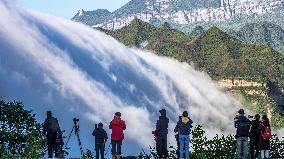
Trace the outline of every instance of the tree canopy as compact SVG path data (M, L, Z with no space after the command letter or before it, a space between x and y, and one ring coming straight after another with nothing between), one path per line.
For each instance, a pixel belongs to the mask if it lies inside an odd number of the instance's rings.
M41 128L40 124L36 121L35 116L30 110L25 110L23 104L19 102L8 102L0 101L0 158L14 158L18 157L37 158L41 157L44 149L44 141L42 137L40 128Z

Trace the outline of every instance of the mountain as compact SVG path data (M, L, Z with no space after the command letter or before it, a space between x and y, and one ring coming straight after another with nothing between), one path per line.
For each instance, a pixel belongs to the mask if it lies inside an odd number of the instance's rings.
M107 11L109 10L104 9L100 9L93 11L85 11L82 9L80 10L79 10L77 14L71 19L74 21L81 22L87 25L92 25L104 22L105 19L110 15L111 15L111 12Z
M170 28L168 22L159 27L156 27L137 19L130 23L129 25L114 31L107 31L107 33L126 45L132 47L139 47L146 50L151 50L158 55L163 56L173 57L181 62L185 62L193 65L196 69L207 73L223 87L224 86L230 92L238 97L240 93L245 99L245 105L249 105L259 113L277 112L279 103L277 103L278 99L274 100L276 94L272 94L267 83L275 83L276 87L279 89L284 86L284 56L271 48L264 45L250 44L245 43L235 37L230 35L216 27L213 27L196 36L190 36L177 30ZM276 127L280 127L284 124L284 120L280 119L279 115L273 114L275 117L273 120ZM202 30L200 27L196 30Z
M223 21L227 20L236 15L242 14L247 15L257 15L267 13L278 13L283 11L284 6L284 2L281 0L212 0L132 0L117 10L110 14L104 14L102 18L94 16L95 20L89 20L87 17L93 17L88 15L85 19L85 14L77 14L73 19L80 22L96 27L100 27L111 30L118 29L129 24L133 19L137 18L142 20L153 24L158 23L164 22L166 21L173 24L189 24L201 22L206 22Z
M228 0L227 2L223 0L191 0L176 0L178 1L173 1L172 7L177 11L182 10L190 10L202 8L218 8L223 6L227 4L226 3L230 4L230 2Z
M180 40L187 37L183 32L177 30L171 29L168 23L164 23L160 28L154 26L150 24L138 19L134 19L129 25L115 31L107 30L100 28L99 29L110 35L118 40L124 44L128 46L143 47L147 47L143 45L147 44L148 46L148 43L159 37L160 38L165 37L165 39L168 39L169 37L174 38L179 38Z
M246 25L235 32L233 32L233 34L243 41L248 43L263 44L271 47L278 51L284 55L284 29L281 27L275 24L266 22L263 22L259 23L251 23Z
M191 31L190 36L197 36L202 34L206 31L205 30L202 26L197 26Z
M227 33L236 37L242 41L242 42L254 44L260 44L268 46L274 49L284 55L284 28L283 30L284 25L282 25L283 27L280 26L272 22L266 21L261 21L259 22L247 23L239 28L231 29L229 29L223 26ZM204 28L200 26L196 26L198 27L193 28L190 34L191 36L195 36L200 35L204 32Z
M120 111L127 125L124 155L139 154L143 148L144 150L155 146L152 131L155 127L155 121L159 118L159 109L167 109L167 115L170 121L169 129L173 130L179 114L186 110L190 110L190 115L197 125L201 125L210 134L222 133L226 134L234 133L234 128L231 122L235 115L235 111L244 107L237 104L234 99L219 89L206 73L197 71L189 65L175 60L155 55L155 54L127 47L113 38L104 33L83 25L64 19L32 11L20 7L12 1L0 1L0 8L1 12L0 23L0 99L6 101L22 101L28 109L38 114L38 120L43 122L47 110L51 110L58 119L62 130L66 130L67 136L72 129L74 117L80 118L80 134L84 148L93 147L94 139L90 133L95 127L95 123L103 122L106 126L111 120L116 111ZM175 33L171 40L180 41L185 35L181 32L171 29L167 23L159 29L148 29L138 25L145 25L138 22L131 27L144 32L145 38L141 41L159 38L158 34L149 38L147 32L168 32L164 39ZM71 156L77 157L80 152L76 153L79 149L77 140L71 140L69 145ZM169 131L169 142L175 144L174 131ZM135 38L140 36L137 32Z
M208 73L215 79L236 78L254 78L260 80L264 83L268 81L276 82L281 85L284 85L284 56L269 47L263 45L247 44L215 27L209 29L200 35L195 37L191 37L180 31L165 26L157 27L154 26L137 19L130 23L129 25L117 30L106 33L112 36L126 45L139 47L143 42L147 42L143 49L153 50L160 55L174 57L183 62L194 63L195 67Z

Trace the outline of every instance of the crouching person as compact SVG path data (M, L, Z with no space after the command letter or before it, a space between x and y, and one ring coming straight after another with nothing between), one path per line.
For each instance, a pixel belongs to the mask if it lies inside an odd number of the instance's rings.
M100 122L94 131L93 131L92 135L95 136L95 140L96 148L95 146L96 155L96 159L100 159L101 156L101 159L104 159L105 148L105 144L107 141L108 137L106 132L103 128L103 124L101 123Z

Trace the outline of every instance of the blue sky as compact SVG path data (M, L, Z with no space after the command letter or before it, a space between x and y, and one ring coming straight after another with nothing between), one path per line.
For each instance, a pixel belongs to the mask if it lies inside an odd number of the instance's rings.
M54 15L70 19L71 18L76 14L79 9L89 10L102 9L108 9L109 11L113 11L119 8L131 0L23 0L20 2L22 6L36 10L37 10L48 13Z

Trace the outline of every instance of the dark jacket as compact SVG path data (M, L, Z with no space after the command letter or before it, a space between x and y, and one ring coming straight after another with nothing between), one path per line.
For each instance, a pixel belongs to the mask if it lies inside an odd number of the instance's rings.
M270 150L270 140L268 139L263 139L261 135L260 135L259 140L259 146L260 150ZM261 134L262 130L263 132L267 126L270 127L270 124L265 122L266 121L262 121L260 124L259 128L258 129L259 133Z
M156 130L157 138L164 139L166 139L167 138L168 130L169 119L166 116L166 114L162 114L157 121L156 126Z
M250 122L251 126L249 136L252 141L258 142L260 136L260 132L258 130L260 123L260 121L258 120L253 120Z
M62 132L60 130L60 128L57 118L51 117L47 117L49 118L46 118L43 124L43 132L44 136L47 132L47 134L52 133L58 133Z
M179 121L177 127L178 125L178 131L179 135L190 135L190 130L192 127L192 125L193 121L188 117L182 117Z
M241 137L249 137L250 125L250 120L248 119L243 115L238 115L240 116L235 117L234 121L235 128L237 128L236 134L236 138Z
M98 144L102 144L106 142L108 138L106 131L102 128L97 128L93 131L92 135L95 136L95 143Z
M112 129L111 139L116 141L120 141L124 139L124 135L123 130L126 130L126 126L125 121L121 120L121 118L117 116L115 116L113 120L110 123L109 128Z

